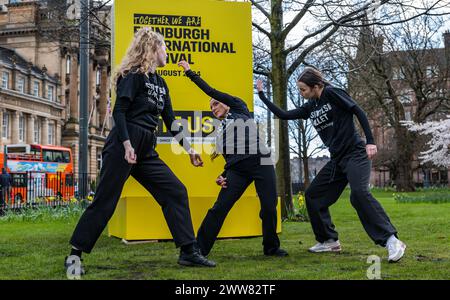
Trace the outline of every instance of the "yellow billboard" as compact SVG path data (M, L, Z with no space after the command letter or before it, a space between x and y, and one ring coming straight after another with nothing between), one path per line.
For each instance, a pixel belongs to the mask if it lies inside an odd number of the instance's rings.
M215 201L220 189L215 183L215 179L222 173L225 162L222 157L211 162L209 156L214 140L211 135L213 133L212 116L209 107L209 98L188 79L177 65L181 59L189 62L193 71L198 73L213 87L244 99L252 112L253 109L251 5L245 2L232 2L208 0L115 0L113 11L113 31L112 53L113 67L121 62L136 29L143 27L150 27L164 36L168 54L167 65L163 68L158 69L158 73L166 80L176 117L186 119L191 141L195 148L202 156L204 163L202 169L191 166L188 155L174 141L161 119L158 128L158 144L156 149L161 158L187 187L194 229L197 230L208 210ZM172 239L159 206L153 198L143 187L130 177L125 186L115 213L108 226L109 234L129 240L154 239ZM253 183L243 195L230 212L218 237L257 236L262 234L261 223L259 216L260 205ZM277 230L281 231L280 221Z

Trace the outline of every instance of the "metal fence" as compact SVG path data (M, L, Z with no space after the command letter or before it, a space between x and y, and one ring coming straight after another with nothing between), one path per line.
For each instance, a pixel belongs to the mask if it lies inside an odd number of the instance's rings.
M87 197L93 197L96 187L97 176L92 174L88 174L84 176L76 176L72 173L54 173L36 172L32 172L14 173L10 174L10 180L8 184L0 187L0 209L4 210L40 206L60 206L75 202L80 200L79 194L80 188L84 182L86 187Z

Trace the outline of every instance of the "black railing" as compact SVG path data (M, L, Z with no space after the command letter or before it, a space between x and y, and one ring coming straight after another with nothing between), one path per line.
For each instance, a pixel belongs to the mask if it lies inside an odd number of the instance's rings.
M4 210L40 206L60 206L75 202L80 201L80 188L83 183L86 187L87 197L92 198L96 188L96 175L89 174L84 176L76 176L72 173L54 173L36 172L13 173L10 174L11 178L10 182L4 186L0 186L0 209Z

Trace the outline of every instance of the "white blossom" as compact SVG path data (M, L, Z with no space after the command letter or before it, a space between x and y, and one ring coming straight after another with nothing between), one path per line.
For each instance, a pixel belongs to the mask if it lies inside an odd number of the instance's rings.
M431 121L419 124L420 123L408 122L403 122L404 125L408 127L409 130L423 135L427 135L431 138L427 143L428 149L422 152L419 158L425 163L429 162L438 167L450 167L450 115L448 115L447 119L436 121Z

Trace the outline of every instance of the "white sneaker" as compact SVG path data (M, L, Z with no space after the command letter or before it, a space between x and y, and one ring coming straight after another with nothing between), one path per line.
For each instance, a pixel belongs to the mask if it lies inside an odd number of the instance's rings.
M326 241L323 243L318 243L312 247L308 249L308 251L313 253L330 252L340 252L341 250L341 246L339 240L335 241L331 239L327 241Z
M393 235L388 239L386 246L386 247L388 251L388 262L398 262L403 256L405 252L406 246L406 244L399 240Z

